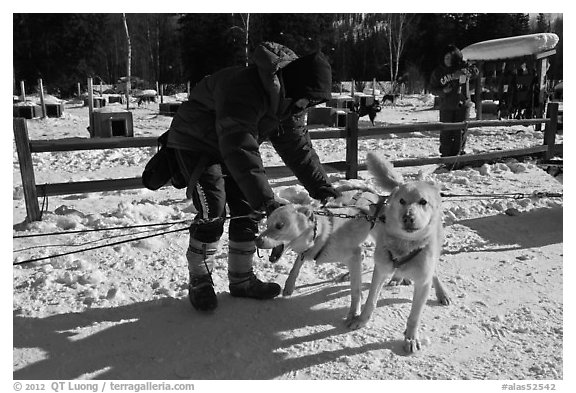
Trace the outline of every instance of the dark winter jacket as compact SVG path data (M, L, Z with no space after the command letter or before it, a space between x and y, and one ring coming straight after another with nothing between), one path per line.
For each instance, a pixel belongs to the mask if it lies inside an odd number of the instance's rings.
M435 68L431 75L429 87L432 93L440 97L440 110L454 110L461 109L469 98L466 91L466 82L468 78L465 74L461 84L460 76L464 74L461 70L465 68L466 64L462 60L462 53L456 48L454 48L444 52L441 59L441 64ZM448 68L444 63L444 54L452 53L452 65ZM452 89L448 92L444 92L444 87L449 87Z
M309 98L316 103L326 101L331 98L331 67L321 53L298 58L286 47L271 45L258 47L253 56L254 64L247 67L229 67L206 77L198 83L190 93L189 100L181 105L171 124L168 139L168 147L189 150L214 157L224 163L254 209L259 209L275 197L266 177L259 151L259 144L269 139L283 160L314 198L322 199L326 190L331 189L326 174L312 145L304 120L304 112L294 113L291 103L300 98ZM288 51L277 56L278 48Z

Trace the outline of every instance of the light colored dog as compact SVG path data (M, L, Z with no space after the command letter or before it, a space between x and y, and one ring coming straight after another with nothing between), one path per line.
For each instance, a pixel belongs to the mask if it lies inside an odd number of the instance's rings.
M360 245L368 236L374 226L374 222L369 219L373 217L378 204L378 195L369 189L352 191L345 188L339 188L343 195L330 206L315 211L312 207L291 204L280 207L272 212L266 223L266 228L256 240L257 247L264 249L272 249L278 246L282 245L298 254L284 287L283 296L290 296L294 290L296 279L305 260L313 260L317 263L341 262L346 264L349 268L351 287L351 305L346 319L350 321L359 315L361 306L361 267L362 257ZM351 205L355 206L339 206L340 204Z
M382 188L392 191L386 203L378 214L373 234L376 241L374 257L375 265L368 297L360 315L348 320L348 326L353 329L364 327L368 322L376 306L383 283L390 279L394 273L412 280L414 284L412 307L407 322L404 344L405 351L411 353L421 349L421 342L418 329L423 309L433 284L437 299L442 305L450 304L450 299L435 273L435 269L439 259L443 242L442 214L440 190L436 185L424 181L404 182L402 176L396 172L390 163L379 159L375 154L369 154L367 158L368 168Z

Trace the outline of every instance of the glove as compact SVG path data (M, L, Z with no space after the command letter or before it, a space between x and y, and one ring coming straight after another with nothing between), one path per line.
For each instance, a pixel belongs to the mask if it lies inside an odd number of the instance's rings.
M325 185L327 186L322 186L317 189L314 193L313 198L318 200L322 202L322 204L324 204L331 198L336 199L342 196L341 192L336 189L330 185Z
M282 206L282 204L274 199L269 199L271 200L266 201L259 209L251 214L253 218L259 221L260 220L264 218L269 217L272 212L277 208Z
M278 208L282 206L282 204L274 199L271 199L264 204L264 210L266 214L266 217L269 217L272 212Z

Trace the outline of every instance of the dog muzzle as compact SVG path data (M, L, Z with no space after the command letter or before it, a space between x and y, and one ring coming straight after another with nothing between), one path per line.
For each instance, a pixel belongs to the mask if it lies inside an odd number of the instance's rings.
M255 241L256 246L261 249L271 249L278 245L279 243L278 241L270 238L266 236L259 236Z

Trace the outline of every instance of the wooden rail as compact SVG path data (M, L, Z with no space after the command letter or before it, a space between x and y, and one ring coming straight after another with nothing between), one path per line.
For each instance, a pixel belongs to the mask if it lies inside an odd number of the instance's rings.
M428 131L456 130L465 128L494 127L507 127L517 125L533 125L546 124L543 145L511 150L490 152L453 157L436 157L398 160L392 161L395 167L418 166L422 165L452 163L458 161L459 163L489 161L501 158L528 155L543 155L545 159L551 159L554 154L562 149L562 145L554 145L557 126L558 103L549 103L547 112L549 118L516 120L476 120L457 123L418 123L389 125L381 127L358 128L358 115L352 112L347 116L345 128L333 128L316 131L311 127L310 139L346 139L346 160L323 163L327 173L345 172L347 179L358 178L358 171L366 169L366 164L358 161L358 138L376 138L384 135ZM71 138L55 140L29 140L26 119L14 118L13 127L21 174L28 221L39 221L41 216L38 201L39 197L91 192L112 191L143 188L141 177L46 184L36 184L31 153L130 148L157 147L157 137L126 138L122 137L104 138ZM268 177L277 178L293 176L292 172L285 166L265 167Z

